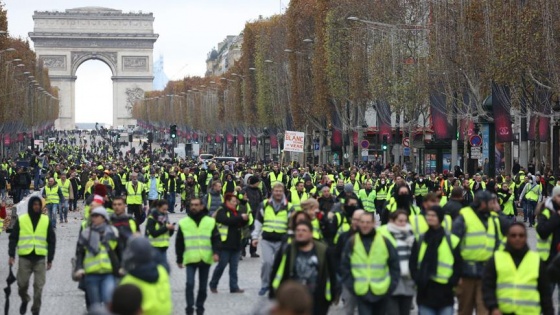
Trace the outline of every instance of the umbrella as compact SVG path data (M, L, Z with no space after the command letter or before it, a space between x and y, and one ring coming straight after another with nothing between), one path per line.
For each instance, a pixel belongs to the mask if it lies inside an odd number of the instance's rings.
M12 270L12 266L10 264L9 271L9 275L6 280L7 284L7 287L4 288L5 296L6 296L5 307L5 315L8 315L10 306L9 299L11 292L11 284L13 284L16 280L16 278Z

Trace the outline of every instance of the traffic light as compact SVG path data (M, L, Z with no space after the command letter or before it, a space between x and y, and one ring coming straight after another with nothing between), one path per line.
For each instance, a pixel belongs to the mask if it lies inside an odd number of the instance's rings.
M129 143L132 143L133 141L133 136L134 135L130 134L128 136L129 140L128 138Z
M170 136L172 139L176 138L177 134L177 125L171 125L170 128Z
M153 134L152 132L148 132L147 137L148 135L148 143L153 143Z
M382 148L383 151L386 151L387 149L387 143L388 139L387 135L383 135Z

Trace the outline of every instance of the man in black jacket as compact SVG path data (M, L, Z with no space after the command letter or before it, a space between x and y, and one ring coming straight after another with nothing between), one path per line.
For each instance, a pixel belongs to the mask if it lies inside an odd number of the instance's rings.
M460 187L454 187L451 193L450 200L449 198L447 202L443 207L443 209L444 213L450 215L453 220L458 216L460 211L463 207L463 189Z
M33 304L31 310L33 315L40 313L42 291L46 281L46 271L51 269L54 257L56 244L56 236L52 225L46 215L42 215L42 203L40 198L33 196L28 202L28 214L22 215L15 223L9 238L9 265L13 266L15 262L16 249L18 250L19 262L17 275L18 291L22 301L20 308L20 314L25 314L30 298L27 292L31 275L34 274L34 291ZM44 248L38 238L46 238L46 248ZM35 235L36 240L31 241L25 240ZM34 234L44 230L46 235ZM31 252L27 249L32 246Z
M272 270L270 297L274 297L275 291L279 288L281 283L290 280L294 280L305 286L313 297L313 315L326 315L332 300L335 295L334 290L336 287L336 267L332 253L330 253L327 245L321 242L313 240L313 228L310 222L306 221L302 221L296 225L294 242L283 247L281 251L276 255Z
M217 210L215 214L217 223L221 238L220 258L218 264L213 273L209 286L212 293L217 293L217 286L225 268L229 263L229 281L230 293L243 293L244 291L238 287L238 279L237 275L238 265L240 259L240 255L242 236L242 229L248 222L248 214L237 212L237 207L239 202L236 196L231 193L226 193L224 197L224 203Z

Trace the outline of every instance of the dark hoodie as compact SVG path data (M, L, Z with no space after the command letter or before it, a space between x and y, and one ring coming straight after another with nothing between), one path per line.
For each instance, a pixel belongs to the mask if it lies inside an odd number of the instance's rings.
M158 264L155 260L144 264L140 265L133 269L127 272L132 276L145 282L152 283L156 283L159 278Z
M185 250L185 244L182 230L179 223L179 227L177 230L175 247L176 255L176 261L179 265L183 263L183 257ZM221 240L217 225L216 225L212 233L211 241L212 245L212 250L214 254L217 254L221 244ZM188 216L195 221L196 224L199 225L201 220L208 215L208 211L205 207L205 209L196 214L189 211ZM200 262L196 265L206 264L204 262ZM181 219L185 220L186 218Z
M49 224L47 231L47 247L48 251L47 256L47 262L52 262L54 258L56 242L56 238L54 230L52 227L52 224ZM9 237L9 257L15 258L20 229L19 221L16 221L14 225L13 229ZM41 205L41 198L34 196L29 199L28 206L28 213L30 217L34 230L35 230L39 221L42 212L36 214L33 210L33 204L38 201ZM33 261L35 261L45 258L43 256L36 255L35 250L28 255L20 256Z

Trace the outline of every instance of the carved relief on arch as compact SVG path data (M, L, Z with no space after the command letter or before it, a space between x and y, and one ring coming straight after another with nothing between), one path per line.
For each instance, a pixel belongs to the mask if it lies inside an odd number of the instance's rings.
M110 67L114 76L117 72L117 60L118 62L117 52L113 52L79 51L76 52L71 52L71 61L73 73L75 73L80 65L85 61L93 59L100 60L104 62Z

